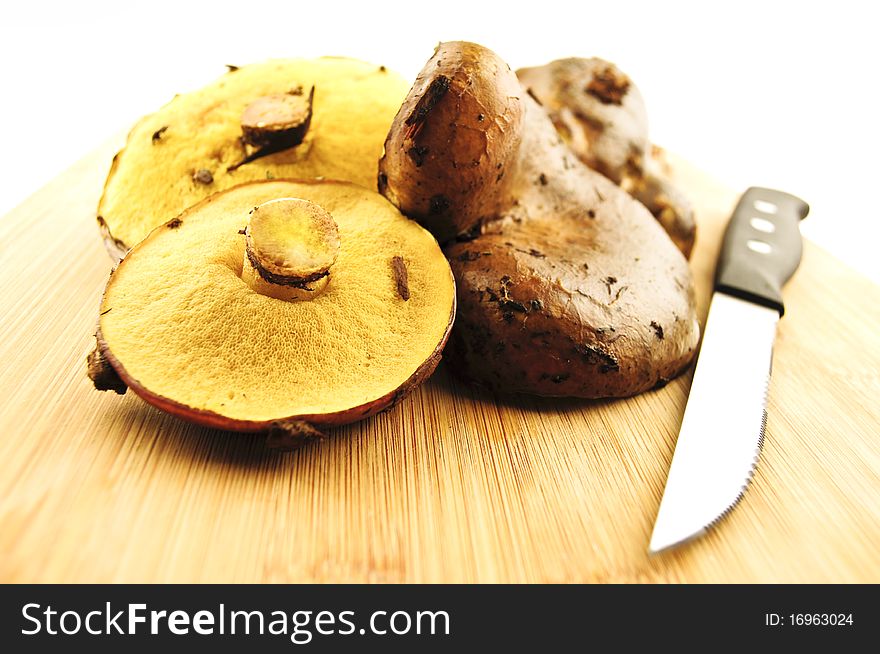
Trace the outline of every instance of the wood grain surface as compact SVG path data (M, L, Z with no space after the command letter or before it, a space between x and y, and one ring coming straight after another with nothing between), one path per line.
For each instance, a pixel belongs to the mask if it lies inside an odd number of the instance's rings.
M652 558L646 550L690 384L689 374L663 388L625 401L597 402L492 397L462 385L442 366L427 384L388 414L334 432L325 443L291 454L267 450L260 438L203 429L161 414L130 393L123 397L94 391L85 374L85 357L92 347L98 301L112 264L101 245L93 213L117 142L111 142L65 173L0 221L0 580L7 582L543 582L880 581L880 288L808 242L802 266L786 290L787 312L780 324L770 394L766 442L756 477L739 507L703 540ZM697 205L700 234L693 262L703 319L721 230L737 195L677 159L674 173Z

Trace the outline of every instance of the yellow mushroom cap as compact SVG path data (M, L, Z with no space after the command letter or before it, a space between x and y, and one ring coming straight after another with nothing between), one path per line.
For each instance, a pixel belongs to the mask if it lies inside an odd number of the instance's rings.
M287 178L308 179L322 177L350 181L372 189L376 188L377 164L392 121L410 86L405 79L381 66L345 58L328 57L315 59L274 60L240 67L200 89L178 96L154 113L142 119L130 132L125 147L114 160L98 209L99 220L110 253L119 256L147 236L150 231L210 195L245 182ZM265 132L300 125L307 129L293 143L243 164L252 151L247 138L258 142ZM305 108L309 114L296 118Z
M390 405L433 371L450 330L455 308L455 287L449 266L434 238L376 193L346 182L270 181L243 185L209 198L153 232L122 260L108 283L101 308L98 346L128 386L155 406L200 423L242 431L261 431L274 421L303 420L318 425L343 424L371 415ZM272 226L291 208L297 217L292 223L293 240L318 233L300 228L323 220L311 205L330 215L338 230L338 252L327 288L307 301L284 302L253 289L242 277L248 221L262 221L260 208L274 200L283 211L263 213ZM333 239L325 232L319 246L331 253ZM407 300L401 294L400 265L404 267Z

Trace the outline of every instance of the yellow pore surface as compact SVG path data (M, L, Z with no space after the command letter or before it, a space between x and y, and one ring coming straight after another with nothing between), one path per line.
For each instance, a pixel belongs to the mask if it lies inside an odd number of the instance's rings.
M380 195L348 183L300 183L277 181L243 186L213 197L183 214L178 227L161 226L125 257L111 277L102 302L100 328L109 347L129 377L150 392L185 405L237 420L260 421L296 416L327 416L372 402L396 390L432 355L446 332L454 304L454 284L449 267L433 236L414 222L407 219ZM341 246L327 286L314 300L286 302L256 293L240 278L245 245L244 230L252 207L280 197L299 197L318 204L331 213L338 226ZM400 255L407 266L410 300L400 299L390 260Z
M376 188L377 164L391 123L410 86L398 75L374 65L350 59L328 57L312 60L277 60L241 67L200 90L178 96L158 111L142 119L133 129L110 174L98 210L114 237L132 247L158 226L209 195L244 182L274 178L311 178L320 176L354 182L371 189ZM258 159L227 173L228 167L241 161L246 154L241 143L241 117L246 107L260 97L285 93L300 86L306 94L315 86L312 122L301 145ZM207 184L194 180L193 175L202 168L212 174L213 181Z

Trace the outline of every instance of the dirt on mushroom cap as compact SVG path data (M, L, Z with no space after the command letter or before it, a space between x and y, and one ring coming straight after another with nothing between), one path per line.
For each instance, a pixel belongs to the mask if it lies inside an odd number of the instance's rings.
M206 422L232 429L255 430L268 421L300 417L316 424L337 424L365 417L390 404L414 376L423 375L426 361L435 365L454 316L455 292L450 269L434 238L375 193L348 183L276 181L245 185L214 196L182 214L175 229L159 228L127 255L113 274L105 292L100 323L101 338L132 389L160 405L163 398L208 416ZM316 203L328 210L338 225L341 247L330 282L320 295L308 301L286 302L255 293L240 277L245 241L242 231L252 207L278 197L299 197ZM410 298L401 300L391 262L396 255L406 262Z
M151 230L211 194L244 182L268 179L325 177L346 180L374 189L376 184L376 165L387 130L408 89L408 83L398 75L380 66L350 59L329 57L311 60L275 60L234 69L203 89L177 96L158 111L142 119L130 132L126 145L114 161L98 210L99 220L110 251L118 256L144 238ZM293 92L307 93L315 86L312 122L301 144L255 160L229 171L245 157L241 124L242 113L250 103L264 96Z

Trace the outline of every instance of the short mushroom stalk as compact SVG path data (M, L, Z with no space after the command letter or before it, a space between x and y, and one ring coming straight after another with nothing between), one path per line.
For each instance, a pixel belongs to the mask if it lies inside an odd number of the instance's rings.
M259 98L247 106L241 118L242 137L246 143L260 150L270 149L274 151L298 145L303 141L311 123L314 94L315 90L313 86L307 96L303 95L301 88L288 94L264 96Z
M319 205L302 199L282 198L260 204L251 210L248 224L244 231L246 242L241 278L257 293L284 301L301 301L313 299L325 289L330 279L330 269L336 261L340 247L338 228L331 215Z
M305 138L311 123L315 88L313 86L308 96L304 96L301 87L284 95L273 95L260 97L247 106L241 118L242 140L246 150L246 157L229 167L227 171L233 171L245 164L265 156L300 145Z

